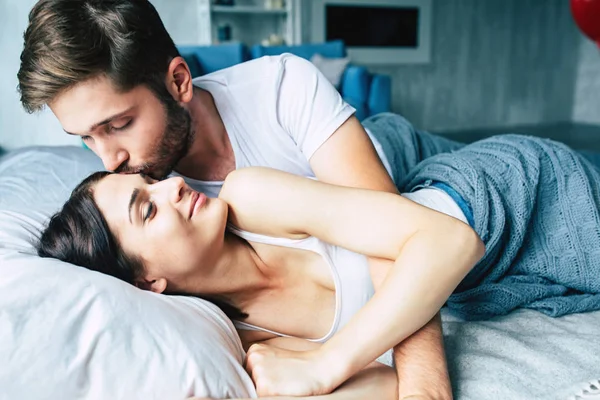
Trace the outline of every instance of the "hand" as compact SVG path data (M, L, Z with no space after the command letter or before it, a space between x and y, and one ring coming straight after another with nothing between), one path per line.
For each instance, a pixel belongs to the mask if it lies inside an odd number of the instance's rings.
M331 370L321 355L318 351L295 351L287 350L261 343L252 345L248 351L246 361L246 368L253 380L259 397L268 396L309 396L329 394L336 386L330 375Z

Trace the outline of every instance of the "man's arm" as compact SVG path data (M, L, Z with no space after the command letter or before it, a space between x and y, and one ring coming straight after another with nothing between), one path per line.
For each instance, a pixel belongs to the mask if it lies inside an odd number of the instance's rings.
M349 379L333 392L329 394L320 396L300 397L279 396L275 397L261 397L261 399L268 400L362 400L366 399L393 400L397 400L397 380L395 372L390 368L377 362L373 362L368 366ZM275 337L260 342L284 349L299 351L304 351L318 348L322 344L297 338L287 337ZM194 397L187 400L212 400L207 398L198 398ZM251 345L244 339L242 339L245 348ZM249 399L235 399L238 400L251 400Z
M303 397L277 396L273 397L261 397L262 400L362 400L366 399L389 400L395 400L397 397L397 380L394 371L390 368L386 366L372 367L366 368L356 374L333 392L327 395ZM186 400L217 400L215 399L194 397ZM249 399L233 399L236 400L251 400Z
M425 399L452 400L452 390L448 372L444 349L441 319L439 312L429 323L394 348L394 358L398 378L400 399L406 398Z
M352 116L345 122L315 151L309 161L312 169L318 179L323 182L344 186L376 190L394 193L398 193L397 188L385 169L371 141L363 127L356 117Z
M397 193L397 188L385 169L371 141L361 124L355 117L351 117L315 151L309 162L318 180L333 184ZM441 323L439 313L428 324L395 347L394 354L399 383L399 399L414 395L420 395L438 400L452 399L452 392L446 364Z

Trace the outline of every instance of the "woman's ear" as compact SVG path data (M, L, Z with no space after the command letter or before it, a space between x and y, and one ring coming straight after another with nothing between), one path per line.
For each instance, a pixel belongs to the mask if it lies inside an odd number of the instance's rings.
M135 282L135 286L141 289L151 291L155 293L162 293L166 290L167 284L166 279L162 278L151 280L143 279L143 278Z
M188 65L181 56L176 57L170 62L166 81L167 89L176 101L183 103L189 103L193 96L193 89L192 76Z

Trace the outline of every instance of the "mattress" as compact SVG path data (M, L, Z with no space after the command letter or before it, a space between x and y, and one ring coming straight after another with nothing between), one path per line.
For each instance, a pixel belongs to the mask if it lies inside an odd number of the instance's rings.
M581 392L589 382L600 379L600 312L574 315L553 319L533 311L523 310L488 321L474 322L462 321L443 309L443 324L449 369L456 400L566 400ZM101 163L89 152L75 147L46 147L20 150L21 156L8 155L0 159L0 190L0 212L19 212L25 209L32 218L50 215L65 200L73 186L86 174L102 167ZM15 246L28 238L17 237L0 225L0 241L15 241ZM42 166L34 161L38 159L52 161ZM17 171L19 177L7 176L8 171ZM9 364L8 360L0 360L6 369ZM30 232L31 239L35 236L35 232ZM19 162L18 166L9 164ZM33 192L40 194L34 197Z
M600 312L570 315L559 318L550 318L536 311L522 310L489 321L466 322L454 317L444 309L443 316L444 335L450 373L456 400L483 400L487 399L510 400L567 400L579 393L592 381L600 379ZM595 400L600 400L600 395Z

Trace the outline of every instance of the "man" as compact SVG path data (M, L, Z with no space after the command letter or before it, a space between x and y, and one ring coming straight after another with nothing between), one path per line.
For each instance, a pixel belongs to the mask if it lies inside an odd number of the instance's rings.
M23 107L32 113L48 105L68 134L81 136L86 145L102 159L106 169L124 173L143 172L159 179L174 171L186 177L190 185L210 195L216 196L226 175L235 169L250 166L266 166L305 176L312 176L329 183L394 192L398 191L382 162L363 126L353 115L355 110L343 101L337 91L308 61L289 55L260 58L192 81L189 68L179 54L153 6L146 0L40 0L31 12L18 76ZM452 397L443 349L439 315L425 327L394 350L399 382L399 398L448 399Z

